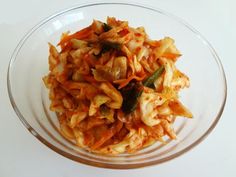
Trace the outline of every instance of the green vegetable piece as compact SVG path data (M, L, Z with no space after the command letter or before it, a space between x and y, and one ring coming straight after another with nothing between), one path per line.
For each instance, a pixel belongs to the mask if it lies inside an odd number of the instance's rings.
M103 30L106 32L112 29L112 27L105 23L103 23Z
M155 88L154 83L157 78L158 80L158 76L159 78L160 76L164 71L164 66L162 66L156 70L152 75L143 81L143 85L147 87L154 88Z
M107 42L109 41L104 41L101 43L102 47L101 52L100 50L99 54L95 55L94 53L94 57L95 56L99 58L100 58L102 54L107 52L113 49L116 50L120 50L121 48L121 44L117 43Z
M106 41L105 41L103 42L102 43L102 49L106 51L108 51L112 49L119 50L120 50L121 46L121 44L119 43L115 43L114 41L114 43Z
M132 112L136 109L138 103L138 99L141 95L143 91L143 86L141 82L130 82L126 87L122 88L121 92L123 99L122 107L122 111L127 114L131 113Z
M154 88L154 83L157 78L162 74L164 70L164 66L162 66L156 70L152 75L143 81L143 83L139 82L132 81L125 87L121 89L121 93L123 98L122 109L123 112L127 114L131 113L132 112L136 109L138 102L138 100L141 95L143 91L143 86Z

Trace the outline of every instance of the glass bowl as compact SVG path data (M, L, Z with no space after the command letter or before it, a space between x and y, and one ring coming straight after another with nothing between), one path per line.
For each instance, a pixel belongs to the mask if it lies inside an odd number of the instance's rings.
M227 92L225 75L220 60L215 51L207 41L203 38L201 34L180 19L170 14L163 11L132 4L116 3L101 3L97 4L90 4L72 8L53 15L31 29L20 42L13 53L8 70L8 90L11 103L17 115L28 130L39 140L48 147L62 155L68 158L78 162L99 167L123 169L142 167L157 164L168 161L177 157L190 150L202 141L213 129L219 120L224 108ZM169 36L175 39L177 47L183 55L176 65L190 77L191 87L182 91L179 99L193 112L194 119L177 118L174 127L178 136L177 140L172 140L166 139L166 144L157 143L134 154L124 154L116 156L101 155L88 152L78 147L73 143L63 138L58 131L58 122L55 113L49 111L49 106L48 91L45 87L42 81L42 77L48 73L48 42L55 45L59 41L61 33L69 30L74 32L90 24L94 19L105 21L107 16L113 16L119 19L129 21L130 26L136 27L140 26L144 26L151 39L158 39Z

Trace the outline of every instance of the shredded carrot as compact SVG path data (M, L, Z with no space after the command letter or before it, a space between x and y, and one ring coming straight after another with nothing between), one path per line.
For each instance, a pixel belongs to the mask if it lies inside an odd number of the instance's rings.
M134 79L138 81L142 81L146 76L146 74L142 75L141 77L135 76L137 75L132 75L126 79L122 79L114 81L112 82L118 84L119 84L118 90L119 89L120 89L124 87L129 84L130 81Z
M160 47L161 45L160 39L159 41L153 40L154 41L151 40L146 43L148 44L152 47Z
M68 35L64 36L58 44L59 45L63 47L65 47L68 42L72 39L84 39L88 37L92 32L92 27L90 26L87 27L81 30L70 35Z
M182 55L180 54L178 54L166 52L167 53L165 53L161 56L169 59L175 60Z

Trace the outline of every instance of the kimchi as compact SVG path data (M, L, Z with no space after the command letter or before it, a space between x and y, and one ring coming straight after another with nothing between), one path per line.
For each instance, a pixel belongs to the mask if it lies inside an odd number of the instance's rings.
M178 95L180 90L190 86L189 78L174 65L182 55L176 47L173 39L168 37L158 40L151 40L143 27L134 28L129 26L127 21L118 20L113 17L108 17L106 23L94 19L91 25L83 29L72 34L68 33L63 33L57 47L49 43L49 74L42 78L49 91L50 106L50 110L55 112L58 118L60 125L60 131L63 136L69 140L75 142L77 146L96 153L107 154L133 153L156 142L163 143L165 135L171 139L176 139L176 134L173 127L176 117L184 117L191 118L193 115L181 102Z

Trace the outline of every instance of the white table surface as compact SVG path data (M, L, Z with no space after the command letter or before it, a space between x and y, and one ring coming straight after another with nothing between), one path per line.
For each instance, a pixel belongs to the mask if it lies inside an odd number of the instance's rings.
M70 177L74 176L85 177L119 177L132 176L139 177L143 176L150 177L169 177L173 176L188 177L236 177L236 119L235 115L236 105L236 59L235 55L236 51L236 0L230 0L161 0L139 1L143 4L163 9L176 15L184 19L203 34L210 42L216 50L222 61L226 73L228 86L228 97L226 107L219 123L211 134L199 145L189 152L169 162L156 166L132 170L111 170L92 167L77 163L62 156L49 149L30 134L17 117L10 104L7 91L6 80L7 67L12 52L23 35L33 26L46 17L60 10L76 5L93 1L83 0L0 0L0 177Z

